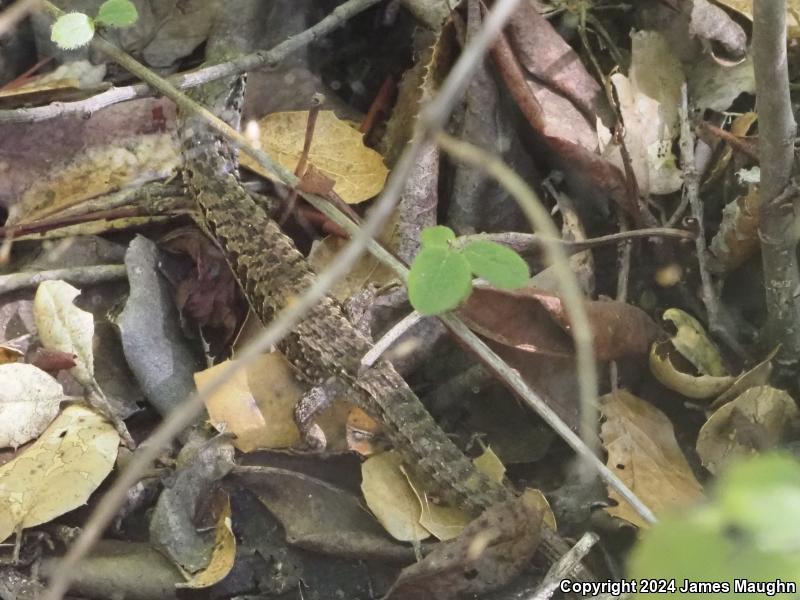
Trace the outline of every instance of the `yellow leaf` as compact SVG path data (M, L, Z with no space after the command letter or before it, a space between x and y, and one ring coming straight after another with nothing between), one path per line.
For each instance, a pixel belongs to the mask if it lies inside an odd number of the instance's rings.
M651 372L664 386L687 397L698 400L710 399L719 395L726 391L734 383L734 377L730 376L694 375L678 368L675 363L686 362L683 357L674 350L672 343L668 342L655 342L651 347L649 361Z
M94 330L94 318L92 314L77 307L74 303L75 298L80 295L80 291L64 281L56 280L40 283L34 299L34 316L40 339L45 348L61 351L75 356L75 366L69 371L77 381L85 386L91 385L94 375L93 340Z
M402 470L402 458L392 450L368 458L362 465L362 490L366 503L377 519L390 535L399 541L421 541L430 535L419 523L421 509L419 501Z
M683 310L675 308L670 308L665 311L662 318L672 322L676 329L676 334L671 337L671 341L680 354L684 356L700 373L717 377L729 375L718 349L714 343L707 335L701 323Z
M47 429L38 440L13 460L0 467L0 541L7 539L16 529L32 527L51 520L82 505L112 470L116 457L120 438L114 427L102 417L86 407L75 405L65 409Z
M332 111L321 111L317 118L308 161L325 175L335 181L334 191L347 203L356 204L375 196L383 189L388 171L380 154L363 145L362 134L337 118ZM292 111L269 114L258 122L258 137L261 147L283 166L293 172L298 164L304 145L308 115L308 111ZM245 154L240 154L240 161L243 166L270 179L271 175Z
M299 442L300 436L294 420L294 407L304 392L293 376L291 367L283 356L277 353L263 354L244 369L240 369L205 402L211 422L218 430L235 434L234 446L243 452L249 452L261 448L280 448L289 447ZM199 391L203 390L212 378L230 365L229 360L201 372L195 373L194 378Z
M702 491L678 445L671 422L663 413L643 400L624 390L600 397L600 408L605 420L601 428L601 439L608 453L607 465L656 515L665 508L686 505L702 497ZM647 525L636 512L611 488L608 495L619 504L606 510L611 514L642 527Z

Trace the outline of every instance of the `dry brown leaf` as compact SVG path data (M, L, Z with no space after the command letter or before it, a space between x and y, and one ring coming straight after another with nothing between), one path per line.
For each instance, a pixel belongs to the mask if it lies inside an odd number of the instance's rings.
M388 172L381 155L363 144L362 134L337 118L332 111L319 111L308 160L321 173L335 181L334 190L346 203L355 204L376 196L383 188ZM260 144L276 161L290 171L294 171L300 159L304 145L309 111L291 111L271 114L258 121ZM272 176L251 159L243 154L239 157L242 165L266 177Z
M300 441L300 435L294 419L294 407L302 396L303 389L293 376L292 368L283 356L277 352L259 356L254 362L239 370L205 402L214 428L236 435L234 445L243 452L249 452L261 448L280 448L292 446ZM194 375L198 390L202 391L218 373L228 367L231 361L226 361Z
M681 188L682 175L671 149L673 139L677 131L677 111L680 88L684 79L681 64L663 37L655 32L640 32L632 36L632 64L629 78L618 72L610 77L619 98L620 109L625 125L625 142L639 189L643 197L652 194L669 194ZM603 146L614 150L609 159L620 168L624 169L624 162L618 148L609 145L612 138L611 132L598 122L598 134Z
M84 504L93 491L102 483L114 466L120 439L113 426L92 410L77 404L66 408L47 429L40 438L13 460L0 467L0 541L5 541L17 528L28 528L51 520Z
M163 178L173 173L180 163L179 153L173 136L166 133L153 133L122 139L106 146L90 147L64 167L52 171L47 178L39 179L25 191L14 215L13 225L53 215L64 209L88 199L133 185L137 186L146 182Z
M794 401L785 391L768 386L757 386L749 389L717 410L702 427L698 436L697 451L705 467L712 473L719 473L732 458L741 457L774 447L781 441L789 426L798 416L798 410Z
M458 538L440 544L421 561L403 570L397 581L386 596L385 600L420 600L425 599L448 600L465 595L473 596L496 588L509 582L527 565L539 544L543 517L543 512L537 500L525 495L501 503L495 504L468 525Z
M458 312L471 329L496 342L526 352L559 357L572 356L574 352L569 332L571 326L560 297L553 293L534 288L526 288L512 291L483 288L477 288ZM647 352L651 343L660 332L658 327L646 313L634 306L617 301L585 301L584 305L592 330L595 354L598 360L610 360L633 354L643 354Z
M725 271L730 271L740 266L760 249L759 228L759 218L760 196L758 186L750 185L746 194L740 196L726 205L723 210L721 223L718 231L711 241L710 249Z
M601 439L608 453L607 465L657 516L662 510L690 504L702 497L702 488L695 478L677 443L671 422L661 411L624 389L600 398L600 409L605 419L601 427ZM606 510L611 514L624 519L640 527L646 527L647 523L613 490L609 488L609 496L619 504Z

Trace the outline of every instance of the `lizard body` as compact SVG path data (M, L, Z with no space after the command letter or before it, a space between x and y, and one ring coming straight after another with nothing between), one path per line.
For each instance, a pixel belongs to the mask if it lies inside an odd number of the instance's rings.
M475 516L492 505L514 498L511 490L481 473L435 422L416 395L388 361L380 360L365 370L361 370L361 359L372 345L345 317L337 303L326 297L310 310L292 332L278 346L306 382L317 386L333 378L349 386L348 399L376 418L383 426L390 440L408 465L424 478L440 496ZM254 312L264 324L311 286L315 274L294 244L253 200L239 182L235 150L198 115L179 114L179 125L184 157L184 183L200 209L205 226L220 246ZM193 91L195 98L237 126L244 85L243 78L214 81ZM570 547L555 531L544 526L541 533L541 550L550 561L558 560ZM590 580L595 578L581 566L576 573L578 578ZM225 60L226 55L211 57L212 61Z

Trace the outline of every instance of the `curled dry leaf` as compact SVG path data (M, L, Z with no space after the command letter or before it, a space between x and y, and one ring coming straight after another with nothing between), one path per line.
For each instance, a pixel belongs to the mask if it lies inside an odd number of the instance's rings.
M652 345L649 357L649 362L651 371L658 381L666 387L687 397L698 400L710 399L718 396L727 390L734 383L734 378L729 376L696 375L689 372L693 369L681 355L676 352L670 341L657 342Z
M48 374L33 365L18 363L0 365L0 447L10 446L15 448L38 436L51 422L56 417L61 402L64 398L64 393L60 384Z
M663 319L672 322L678 331L671 338L671 342L678 352L690 362L700 373L719 377L728 375L718 348L711 340L698 320L680 309L670 308L664 312Z
M93 491L100 485L114 466L120 439L113 426L92 410L76 405L67 408L47 429L38 440L13 460L0 467L0 541L7 539L15 530L34 526L51 520L84 504Z
M760 221L759 217L760 197L758 186L750 185L747 193L728 203L723 210L722 219L719 230L712 240L710 247L711 251L718 260L722 268L727 272L739 267L759 250L760 244L758 229Z
M93 315L75 306L74 300L81 292L63 280L42 282L39 286L34 301L34 315L40 338L44 347L76 355L76 364L70 371L77 381L86 386L90 386L94 377L94 364L92 340L94 333L94 324Z
M322 174L335 181L334 190L346 202L352 204L362 202L378 194L383 188L388 171L380 154L364 145L361 134L344 122L338 119L332 111L319 111L308 160ZM257 122L260 129L259 139L262 147L282 165L293 172L301 157L304 145L309 111L291 111L271 114ZM242 165L266 177L272 176L243 153L240 159Z
M238 370L205 402L212 423L217 430L235 434L234 446L243 452L249 452L261 448L280 448L293 446L301 440L294 418L294 408L303 393L303 388L295 379L290 365L280 353L263 354L246 367ZM226 361L194 375L198 390L202 391L217 374L228 367L231 361Z
M757 386L749 389L717 410L708 420L700 431L697 443L697 451L705 467L714 474L719 473L731 459L775 447L782 439L788 428L798 417L798 410L794 401L785 391L768 386Z
M624 389L600 398L600 409L605 419L601 427L601 439L608 453L607 465L656 515L664 509L686 505L702 498L702 490L679 447L670 420L660 411ZM635 511L611 488L608 495L619 504L606 509L609 513L642 527L647 525Z

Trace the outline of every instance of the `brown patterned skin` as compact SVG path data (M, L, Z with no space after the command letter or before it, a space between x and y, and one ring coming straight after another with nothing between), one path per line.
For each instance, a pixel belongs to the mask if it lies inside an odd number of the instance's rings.
M404 460L442 497L476 516L488 507L514 497L509 489L481 474L434 421L418 398L389 362L381 361L360 373L360 360L372 345L345 317L335 301L326 297L314 307L278 346L306 382L317 386L337 377L352 390L349 399L377 419ZM180 124L184 156L184 183L200 208L205 225L221 247L255 313L263 323L269 323L276 314L304 292L312 283L315 275L294 244L252 199L239 183L235 152L197 116L181 115ZM195 97L224 117L227 110L229 122L237 123L238 99L234 97L244 85L229 81L204 85L195 92ZM551 559L559 558L569 547L555 532L544 527L541 550Z

